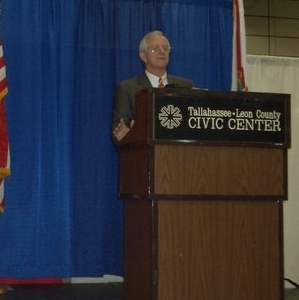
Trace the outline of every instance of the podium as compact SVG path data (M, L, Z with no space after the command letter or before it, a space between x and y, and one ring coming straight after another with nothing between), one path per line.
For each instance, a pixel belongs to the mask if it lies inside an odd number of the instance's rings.
M169 89L142 91L136 95L136 114L134 127L119 145L119 196L123 199L124 211L124 300L280 300L284 298L283 274L283 201L287 199L287 150L290 146L290 95L282 94L225 92L191 89Z

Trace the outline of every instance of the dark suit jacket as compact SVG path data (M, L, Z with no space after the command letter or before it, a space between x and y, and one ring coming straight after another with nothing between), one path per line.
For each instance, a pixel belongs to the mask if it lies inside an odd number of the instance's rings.
M134 119L135 107L135 94L139 91L145 89L151 89L152 87L150 82L148 78L145 73L140 75L123 81L117 84L115 94L115 104L113 114L113 126L118 123L119 118L124 118L125 120L129 120ZM174 84L178 87L188 88L192 88L194 85L192 81L188 79L167 74L168 84Z

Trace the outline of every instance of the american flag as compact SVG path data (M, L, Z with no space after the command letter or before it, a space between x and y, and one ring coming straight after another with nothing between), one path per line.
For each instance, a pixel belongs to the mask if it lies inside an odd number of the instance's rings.
M4 208L4 178L10 175L10 160L9 141L8 136L7 123L5 109L5 97L8 92L6 74L6 70L3 52L2 41L0 37L0 212L3 212Z

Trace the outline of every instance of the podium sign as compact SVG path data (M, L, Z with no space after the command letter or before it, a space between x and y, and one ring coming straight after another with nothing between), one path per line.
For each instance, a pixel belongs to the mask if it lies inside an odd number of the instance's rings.
M289 122L290 118L286 115L289 110L289 95L283 94L241 93L221 93L198 90L194 90L195 94L190 93L190 90L170 90L165 89L163 90L155 90L155 95L153 103L155 128L153 134L153 139L164 140L193 140L205 142L237 142L274 144L276 146L280 146L289 147Z

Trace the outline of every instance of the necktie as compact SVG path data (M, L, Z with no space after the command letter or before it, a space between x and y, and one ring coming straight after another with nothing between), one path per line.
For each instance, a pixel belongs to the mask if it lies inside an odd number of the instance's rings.
M163 80L160 76L158 83L158 88L164 88Z

